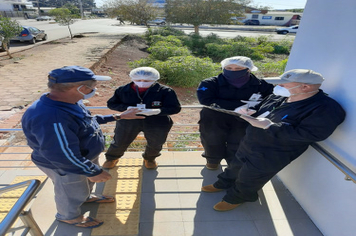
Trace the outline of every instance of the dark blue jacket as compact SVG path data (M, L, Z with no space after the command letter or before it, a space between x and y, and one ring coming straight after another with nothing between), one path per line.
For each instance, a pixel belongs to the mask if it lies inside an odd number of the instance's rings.
M100 124L115 120L112 115L104 116L97 115L93 117L80 100L77 104L73 104L51 100L45 94L31 106L27 110L22 118L22 127L29 145L33 150L32 157L32 161L37 165L52 169L60 169L66 172L84 175L89 177L99 175L103 170L99 167L90 161L96 158L104 149L105 139L99 125Z
M148 116L141 121L148 125L167 125L173 123L168 115L176 114L180 112L181 108L179 101L175 92L173 89L167 86L156 83L149 88L145 94L138 96L136 91L131 87L132 83L127 84L117 88L113 96L108 100L107 105L110 109L123 112L130 106L136 107L136 105L141 103L146 105L146 109L159 109L162 111L157 115Z
M250 125L246 130L246 134L241 143L237 152L237 156L247 159L256 167L267 170L280 169L282 168L301 155L312 143L321 141L327 138L333 133L337 126L343 122L345 118L345 112L341 106L334 100L326 95L320 90L317 94L309 98L299 101L288 103L285 102L287 98L275 95L271 95L264 100L256 107L257 111L253 116L258 116L268 111L271 113L266 117L275 123L267 129L256 128Z

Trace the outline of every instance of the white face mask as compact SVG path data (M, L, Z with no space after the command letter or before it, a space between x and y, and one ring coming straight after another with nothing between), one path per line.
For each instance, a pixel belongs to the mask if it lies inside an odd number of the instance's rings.
M275 86L273 90L273 94L278 95L276 96L290 97L291 93L290 94L289 90L284 87L282 87L278 85L276 86Z
M298 95L296 94L291 94L289 90L294 89L301 86L302 85L298 85L294 87L288 89L284 87L282 87L278 85L276 86L275 86L273 90L273 94L280 96L286 97L290 97L292 95Z
M136 85L140 88L148 88L156 81L148 82L143 82L133 81L135 84Z
M83 99L88 99L94 96L97 89L96 88L92 88L88 86L84 85L82 85L78 87L77 90L79 93L83 95ZM82 87L85 86L92 89L92 92L88 93L90 94L85 94L80 91L81 86Z

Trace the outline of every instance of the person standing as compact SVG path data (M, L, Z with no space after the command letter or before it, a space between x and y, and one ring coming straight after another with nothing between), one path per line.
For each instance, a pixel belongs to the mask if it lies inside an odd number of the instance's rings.
M159 71L151 67L139 67L131 71L129 75L132 80L132 82L118 88L112 97L108 100L107 105L110 109L118 111L125 111L134 108L142 109L137 115L142 115L146 119L118 120L116 123L115 134L112 142L106 153L106 160L102 167L109 169L115 167L121 157L140 132L143 132L147 142L144 153L142 155L144 159L144 164L147 169L155 169L157 166L156 157L161 156L160 152L170 130L173 124L173 122L169 115L179 113L181 109L178 99L175 92L172 88L162 85L156 82L160 77Z
M212 193L226 190L226 194L221 202L217 203L213 208L218 211L230 211L245 202L255 202L258 198L258 191L274 176L286 166L305 152L312 143L324 140L330 136L334 131L345 119L345 111L336 101L329 97L319 88L324 80L322 75L311 70L303 69L295 69L286 72L279 77L264 79L270 83L278 85L274 89L274 95L270 95L258 105L252 109L241 108L238 111L246 121L250 123L242 140L233 162L218 177L218 182L202 187L201 191Z
M259 70L254 65L250 58L241 56L234 56L236 57L227 58L220 62L224 71L217 76L206 79L201 82L197 90L198 101L203 105L209 106L213 105L223 109L232 110L243 105L248 106L255 105L265 97L272 93L273 85L269 84L263 80L259 79L250 72ZM201 140L204 150L202 155L206 160L206 168L213 170L217 170L221 161L224 158L229 165L234 157L240 141L245 134L245 130L248 124L245 120L226 114L206 108L203 108L200 113L199 127Z
M28 108L22 118L22 127L29 145L33 150L31 158L37 167L41 170L53 181L56 207L57 209L56 220L82 228L94 228L102 225L103 221L89 217L84 217L81 213L81 205L86 202L91 203L108 203L116 201L113 197L90 193L95 183L104 182L111 179L111 175L100 167L98 161L99 154L104 150L105 139L99 125L100 124L116 120L118 116L122 119L137 119L136 113L140 110L134 109L124 113L104 116L98 115L92 116L83 103L81 99L87 99L95 95L97 81L108 81L111 77L95 75L90 69L78 66L67 66L51 71L48 76L48 87L51 91L43 95Z

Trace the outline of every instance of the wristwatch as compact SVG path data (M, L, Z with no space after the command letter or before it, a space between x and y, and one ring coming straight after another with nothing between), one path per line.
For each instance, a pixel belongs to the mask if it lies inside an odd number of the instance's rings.
M120 120L121 118L119 114L114 114L113 116L115 120Z

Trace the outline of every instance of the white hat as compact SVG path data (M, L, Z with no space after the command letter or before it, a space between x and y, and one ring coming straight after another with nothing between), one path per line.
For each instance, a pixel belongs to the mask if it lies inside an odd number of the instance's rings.
M133 69L130 73L129 75L133 81L136 80L150 80L155 81L159 79L160 77L160 76L159 72L155 69L151 67L138 67L140 68Z
M288 71L284 73L280 76L278 77L272 77L262 78L267 82L273 84L281 84L293 82L303 83L310 84L321 84L324 80L323 76L319 73L315 72L311 70L303 69L294 69Z
M245 67L250 69L250 71L257 71L258 69L253 63L251 59L247 57L241 56L234 56L236 57L232 57L224 59L221 63L222 68L224 68L228 65L233 64L240 66Z

